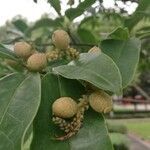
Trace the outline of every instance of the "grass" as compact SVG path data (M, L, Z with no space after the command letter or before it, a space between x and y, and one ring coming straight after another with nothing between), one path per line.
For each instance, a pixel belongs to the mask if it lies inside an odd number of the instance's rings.
M130 133L133 133L139 136L143 139L145 140L149 140L150 142L150 119L118 119L116 120L108 120L108 122L110 122L114 124L124 124L127 128Z
M135 124L137 123L130 123L126 124L127 127L129 131L134 133L140 136L144 139L146 140L150 140L150 122L138 122L140 123Z

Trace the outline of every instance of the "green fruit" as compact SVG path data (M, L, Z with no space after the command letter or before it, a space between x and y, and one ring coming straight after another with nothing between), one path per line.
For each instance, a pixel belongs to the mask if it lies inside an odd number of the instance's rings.
M63 30L58 30L54 31L54 32L52 36L52 41L56 48L60 49L64 50L62 49L67 49L69 47L70 39L70 38L67 32Z
M52 108L53 114L58 117L63 118L70 118L74 116L77 112L78 107L77 104L72 98L68 97L62 97L58 99L53 103Z
M97 91L93 93L89 96L89 103L90 105L93 109L94 110L97 112L102 113L107 113L111 111L113 107L112 99L111 96L110 96L106 93L103 91Z
M46 69L47 63L46 55L43 53L36 53L32 55L28 58L27 62L27 66L29 70L34 71L40 71L44 69L45 67Z
M25 58L30 57L28 56L32 55L33 51L32 50L32 46L29 44L25 42L17 42L16 44L15 42L14 48L14 52L18 57Z

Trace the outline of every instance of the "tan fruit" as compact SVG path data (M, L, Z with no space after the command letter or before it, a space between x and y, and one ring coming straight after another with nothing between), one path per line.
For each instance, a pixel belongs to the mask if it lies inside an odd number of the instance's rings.
M46 56L44 53L36 53L32 55L28 58L27 62L27 66L29 70L36 71L40 71L44 69L47 65L47 61Z
M62 97L58 99L53 103L52 108L52 110L54 115L62 118L70 118L74 116L77 112L78 107L77 104L72 98L68 97Z
M22 58L26 58L30 56L31 54L32 56L33 51L32 50L32 46L29 44L25 42L18 42L16 43L15 43L14 47L14 51L17 56Z
M60 49L64 50L62 49L67 49L69 47L70 39L70 38L67 32L63 30L58 30L54 31L54 32L52 36L52 40L53 44L57 47L56 48Z
M101 49L99 47L95 46L93 47L87 52L89 53L93 52L91 53L100 52L101 52Z
M102 113L107 113L111 111L113 106L112 100L111 96L110 96L106 93L103 91L97 91L93 93L89 96L89 103L92 108L97 112Z

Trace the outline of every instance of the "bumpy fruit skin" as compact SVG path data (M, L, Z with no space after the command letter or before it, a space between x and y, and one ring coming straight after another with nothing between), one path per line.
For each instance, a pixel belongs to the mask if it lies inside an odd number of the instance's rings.
M64 50L62 49L67 49L69 47L70 39L70 38L67 32L63 30L58 30L54 31L54 32L52 36L52 40L53 44L57 47L56 48L60 49Z
M107 113L111 111L113 106L112 100L111 96L110 96L106 93L102 91L97 91L93 93L89 96L89 103L92 108L97 112L102 113Z
M91 48L88 52L89 53L101 52L101 49L99 47L95 46Z
M77 112L78 107L77 104L72 98L68 97L62 97L58 99L53 103L52 108L53 114L58 117L63 118L70 118L74 116Z
M47 65L47 61L46 56L44 53L36 53L32 55L28 58L27 62L27 66L29 70L34 71L40 71L44 69Z
M26 42L19 42L15 43L14 47L14 51L17 56L22 58L26 58L30 56L31 54L32 56L33 51L32 50L32 46Z

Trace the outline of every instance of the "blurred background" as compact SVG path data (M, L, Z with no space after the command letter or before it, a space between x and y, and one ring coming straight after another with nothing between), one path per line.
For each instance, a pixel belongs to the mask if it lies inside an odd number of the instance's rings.
M6 0L0 2L0 43L4 44L10 47L17 41L19 41L23 39L30 42L33 42L38 50L50 48L49 44L51 35L55 29L62 28L68 31L74 44L80 51L85 52L95 45L99 45L100 42L110 35L116 28L121 27L126 31L128 31L128 35L124 36L136 37L140 39L142 44L141 49L139 64L133 80L128 88L124 89L123 95L118 96L114 95L114 109L107 117L107 121L108 127L114 148L117 150L150 150L150 75L150 0L59 0L12 0L14 1ZM12 72L10 67L4 67L3 60L0 60L0 76L2 76L8 72ZM119 38L123 38L121 34ZM115 35L113 35L116 39Z

